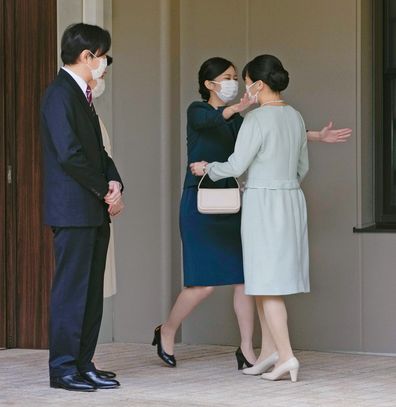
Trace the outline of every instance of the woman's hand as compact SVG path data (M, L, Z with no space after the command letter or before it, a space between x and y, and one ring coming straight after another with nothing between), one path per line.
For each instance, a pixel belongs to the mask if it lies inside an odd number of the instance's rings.
M308 131L307 136L309 141L319 141L329 143L342 143L347 142L352 133L352 129L348 128L338 129L333 129L333 123L331 120L328 125L324 127L319 131Z
M250 107L251 105L255 103L254 101L250 100L247 93L246 92L242 98L241 98L239 103L226 107L223 111L223 117L227 120L231 117L236 113L238 113L242 112Z
M190 165L190 169L194 176L203 176L205 173L205 169L208 162L204 161L200 161L202 162L198 162L192 163Z
M255 104L254 100L251 100L246 92L242 98L241 98L239 103L231 106L235 111L240 112L244 111L252 105Z

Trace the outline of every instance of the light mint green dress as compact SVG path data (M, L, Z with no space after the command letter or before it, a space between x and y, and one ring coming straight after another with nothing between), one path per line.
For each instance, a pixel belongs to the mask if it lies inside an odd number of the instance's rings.
M266 105L253 110L247 114L238 134L234 152L225 163L214 162L207 165L207 171L210 178L214 181L231 176L238 177L248 170L247 179L243 199L241 228L245 285L245 292L249 295L286 295L309 291L309 259L306 202L299 184L307 172L309 167L305 124L300 113L290 106L272 106Z

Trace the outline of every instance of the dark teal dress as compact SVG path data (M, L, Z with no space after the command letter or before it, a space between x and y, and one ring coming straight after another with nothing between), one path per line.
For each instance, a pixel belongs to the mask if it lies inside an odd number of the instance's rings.
M214 162L213 161L225 162L233 152L238 132L243 120L239 114L235 114L228 121L224 119L222 113L224 107L217 110L205 102L192 102L187 111L187 148L188 162L180 206L180 229L183 248L184 286L204 286L244 284L241 238L240 234L241 214L219 215L200 214L197 209L197 188L200 178L193 175L188 167L190 163L200 161ZM214 184L207 176L203 182L206 187L214 187L218 188L230 186L235 184L234 178L221 180Z

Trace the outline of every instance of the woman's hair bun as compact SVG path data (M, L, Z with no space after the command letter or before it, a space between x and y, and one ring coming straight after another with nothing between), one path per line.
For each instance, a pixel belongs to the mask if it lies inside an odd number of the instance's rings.
M289 75L278 58L272 55L261 55L256 57L247 64L242 71L242 75L244 79L248 76L254 82L260 80L267 84L273 91L280 92L287 88L289 81Z
M289 83L289 76L288 72L284 69L282 70L274 71L269 73L268 78L268 85L272 90L280 92L287 88L287 87Z

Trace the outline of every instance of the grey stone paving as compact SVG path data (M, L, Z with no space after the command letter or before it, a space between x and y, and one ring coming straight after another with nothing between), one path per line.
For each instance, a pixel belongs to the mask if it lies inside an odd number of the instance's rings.
M312 352L295 352L302 365L298 383L287 381L267 382L257 377L244 376L236 370L236 362L233 354L236 348L219 346L196 346L178 345L175 350L179 366L175 369L163 366L150 345L134 344L105 344L98 347L96 361L97 367L116 371L122 384L120 389L98 391L94 393L77 393L49 388L47 373L47 351L14 349L0 351L0 406L35 406L39 407L76 406L144 407L159 406L196 407L200 406L221 407L229 406L298 407L396 407L396 357L352 355Z

